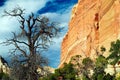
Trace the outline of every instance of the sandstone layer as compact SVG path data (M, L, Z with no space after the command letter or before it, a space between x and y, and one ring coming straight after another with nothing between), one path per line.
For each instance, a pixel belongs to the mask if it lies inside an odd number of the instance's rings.
M104 46L107 50L107 52L103 54L106 56L109 55L109 51L108 51L110 47L110 43L115 40L120 39L120 4L120 0L78 0L78 2L73 8L70 22L69 23L69 27L68 31L63 40L61 50L61 59L59 67L63 65L64 62L69 62L71 57L75 55L80 55L83 57L90 57L94 59L96 56L97 55L96 52L99 51L101 46Z

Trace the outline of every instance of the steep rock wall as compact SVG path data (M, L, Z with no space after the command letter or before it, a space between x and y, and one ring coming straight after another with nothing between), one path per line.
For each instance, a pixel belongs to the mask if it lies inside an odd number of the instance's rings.
M75 55L81 55L84 59L84 57L88 57L88 56L94 59L97 56L96 51L99 51L100 47L103 46L109 50L111 42L116 40L120 38L120 2L119 0L78 0L78 4L76 4L73 8L70 22L69 23L69 28L67 33L63 40L61 50L61 59L59 67L63 65L64 62L69 62L71 57ZM108 51L104 54L105 56L109 55L109 53Z

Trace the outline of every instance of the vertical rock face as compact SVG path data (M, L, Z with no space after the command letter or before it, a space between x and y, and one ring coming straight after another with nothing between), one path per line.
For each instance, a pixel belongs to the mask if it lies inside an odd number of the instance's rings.
M97 56L96 51L99 51L101 46L104 46L107 50L107 51L104 55L106 56L109 55L108 50L109 50L111 42L116 40L120 38L120 4L120 0L78 0L78 4L76 4L73 8L70 22L69 23L69 29L66 35L63 40L61 50L62 48L61 55L61 61L60 66L62 66L64 62L69 62L71 57L75 55L80 55L83 57L90 57L94 59Z

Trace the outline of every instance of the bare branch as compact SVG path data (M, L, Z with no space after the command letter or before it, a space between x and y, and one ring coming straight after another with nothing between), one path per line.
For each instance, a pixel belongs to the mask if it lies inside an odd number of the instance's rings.
M9 44L9 42L15 46L17 49L23 53L25 57L28 57L26 52L19 47L17 43L17 42L21 43L20 42L15 40L16 39L12 39L7 41ZM25 42L24 44L26 44ZM11 43L11 42L12 42L13 43Z
M45 58L45 60L40 56L42 55L36 55L40 53L37 52L48 49L49 46L51 41L52 41L52 38L56 36L58 33L59 31L60 33L60 28L57 28L55 23L50 23L48 18L44 17L36 17L33 13L27 17L27 18L23 16L24 12L24 9L18 8L16 8L10 11L6 11L6 10L4 11L7 16L9 16L18 17L19 19L20 27L18 27L22 30L20 30L20 34L17 34L13 32L13 38L8 40L5 42L7 45L11 45L11 44L15 46L15 49L11 50L14 52L12 53L17 53L17 51L21 53L20 56L18 53L18 59L15 60L18 60L20 62L22 62L18 64L17 61L16 62L15 64L17 64L19 66L20 65L21 71L22 69L23 71L25 67L26 69L24 70L27 70L24 74L25 74L24 76L25 80L34 80L38 80L36 69L37 71L37 69L36 65L37 67L38 65L42 67L43 67L43 63L45 65L47 63ZM26 40L25 41L21 40L23 39L22 36L25 37ZM20 77L22 78L18 78L21 80L23 80L23 77ZM23 57L25 58L21 60L21 57ZM22 65L21 65L23 62L23 64L25 63L25 65ZM20 74L23 75L23 74L21 74L22 72L20 71ZM18 72L19 68L19 67L17 69ZM25 49L22 48L25 47ZM26 66L25 66L26 64L28 65ZM16 65L13 66L17 67L16 66ZM27 50L26 48L27 45ZM24 46L21 46L22 45ZM27 76L27 79L26 78Z
M18 7L10 11L8 11L4 10L5 15L3 16L16 16L14 17L18 16L22 18L23 19L25 19L21 16L24 14L24 10L26 9L22 9Z
M15 47L23 53L25 57L28 57L26 52L20 48L16 42L15 43Z
M27 46L29 46L26 42L22 41L14 40L14 42L19 43L21 43Z
M32 18L33 22L31 26L31 28L33 28L35 24L35 22L38 20L33 18L33 20Z

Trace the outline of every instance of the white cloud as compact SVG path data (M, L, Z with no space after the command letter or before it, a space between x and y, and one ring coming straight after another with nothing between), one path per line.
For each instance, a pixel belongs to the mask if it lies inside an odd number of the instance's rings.
M65 14L55 13L46 13L41 15L44 16L45 16L49 18L50 20L51 21L60 23L59 27L60 25L60 27L64 27L64 28L59 38L56 38L52 40L55 42L54 45L50 46L50 50L49 48L48 52L45 53L46 57L47 55L50 60L51 61L52 61L50 64L51 65L53 65L53 67L57 67L60 61L60 55L61 51L60 53L61 45L61 43L64 36L67 31L68 27L69 19L70 21L71 9L72 7L71 6L67 9L66 10L64 13ZM53 61L56 62L57 63L53 63Z
M2 12L3 14L4 9L9 10L10 10L18 6L18 5L22 8L26 9L25 13L28 14L32 12L35 13L40 9L46 5L44 4L48 1L51 1L49 0L8 0L5 4L4 6L0 7L0 38L0 42L4 41L7 37L10 37L10 32L12 31L16 31L18 29L19 23L18 24L17 19L10 17L1 17L2 14L3 16ZM49 21L58 22L60 23L60 26L65 27L65 28L62 33L60 37L59 38L55 38L54 41L55 42L53 46L50 46L50 49L48 50L52 51L56 51L57 53L55 54L55 52L50 52L54 54L50 54L47 56L51 56L56 55L54 56L58 55L56 56L59 57L58 54L60 54L60 48L61 44L60 46L63 37L65 33L67 30L68 23L70 19L71 9L71 7L67 9L66 10L63 14L57 13L46 13L41 15L46 16L51 20ZM1 45L0 46L0 55L6 55L8 51L8 49L13 48L11 47L5 47ZM56 59L56 62L60 62L58 61L60 60ZM55 63L55 64L59 64L57 63ZM54 62L53 64L54 66Z
M60 53L61 49L60 51L61 47L61 43L64 36L67 31L68 27L68 23L69 19L66 17L70 17L67 15L69 13L63 14L59 14L55 13L52 14L52 13L48 15L47 13L47 17L51 18L49 19L52 20L56 22L58 22L56 21L60 22L60 26L64 27L64 28L62 32L60 35L61 36L53 39L54 43L55 44L51 45L47 52L44 53L44 55L48 57L50 61L50 65L55 68L59 65L60 59L60 55L61 51Z
M45 5L48 0L8 0L2 8L3 9L11 9L16 7L19 6L24 9L26 9L26 12L29 13L38 11L40 9L45 6Z
M59 38L54 39L54 41L56 42L56 44L54 44L53 49L55 49L54 47L56 47L56 46L60 46L61 41L63 39L63 37L67 31L68 28L68 24L70 19L70 15L71 15L71 6L68 9L67 8L64 14L60 14L60 13L45 13L45 14L42 14L42 16L45 16L48 17L50 19L50 21L52 21L52 22L57 22L61 24L59 25L60 27L64 27L63 31L62 31L61 36ZM57 45L55 46L55 45Z
M5 4L4 6L0 7L0 14L1 12L0 17L0 34L4 32L5 32L5 33L17 28L19 24L17 20L17 19L10 17L6 17L8 16L2 17L3 13L4 15L4 10L10 10L18 6L24 9L25 9L25 13L28 14L32 13L31 12L35 13L40 9L45 6L45 3L49 0L34 0L36 1L32 0L8 0Z
M32 13L31 12L35 13L40 9L45 6L45 5L48 0L9 0L7 1L6 1L4 5L0 7L0 42L3 42L6 38L10 37L11 32L14 31L18 30L19 28L19 24L17 19L12 17L4 16L6 17L1 16L4 14L4 10L12 10L14 8L19 6L20 7L24 9L25 9L25 13L28 14ZM8 48L10 47L7 47L0 45L0 54L2 55L6 55L2 53L7 53L9 49ZM27 16L26 14L25 16Z
M68 23L69 19L70 19L69 15L71 14L69 13L62 14L58 13L46 13L41 15L48 17L50 20L57 22L64 23Z

